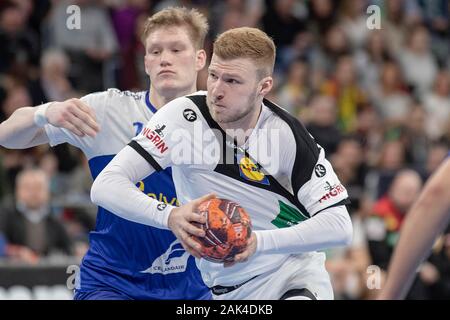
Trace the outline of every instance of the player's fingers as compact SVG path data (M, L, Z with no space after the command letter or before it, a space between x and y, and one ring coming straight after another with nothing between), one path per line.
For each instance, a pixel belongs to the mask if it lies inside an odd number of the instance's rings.
M192 236L188 236L188 237L185 242L185 243L191 250L200 255L202 254L202 247Z
M210 200L217 197L216 196L214 193L210 193L194 200L193 201L194 209L197 209L200 204L205 201Z
M191 212L187 217L188 221L191 222L196 222L202 224L206 223L206 217L203 215L196 212Z
M99 127L98 123L96 122L95 118L92 117L92 115L79 108L73 108L72 110L72 114L79 119L80 119L85 126L91 129L95 132L98 132L100 128Z
M255 235L253 232L249 238L248 237L247 244L247 248L252 246L256 246L256 244L257 240Z
M200 228L199 227L192 224L187 224L185 227L185 231L189 234L194 235L200 237L204 237L205 235L205 231Z
M179 230L178 234L179 236L180 242L181 242L190 247L196 250L201 250L201 248L200 244L195 241L190 234L183 230Z
M197 258L201 258L201 254L196 251L196 250L185 243L186 242L181 241L180 242L181 244L185 250L186 251L190 254Z
M202 248L200 244L195 240L191 236L184 232L181 232L181 243L185 249L187 251L192 255L197 258L201 258L202 256L202 251L201 253Z
M250 237L247 242L247 245L243 251L239 253L234 256L234 261L238 263L242 263L247 261L251 255L253 255L256 250L257 245L256 241L257 242L255 233L252 233Z
M191 253L193 255L197 258L202 258L204 255L202 247L198 242L191 237L192 241L193 241L195 246L190 246L188 243L187 246L188 246Z
M234 262L238 263L247 261L247 260L249 256L249 252L250 251L247 250L243 251L243 252L236 255L235 254L234 261Z
M62 127L67 129L73 133L80 137L84 137L86 135L75 126L69 122L67 122L67 121L62 124Z
M202 259L202 254L192 248L188 248L187 250L190 254L196 258L200 259L201 257Z
M186 240L191 237L190 236L182 230L181 229L177 231L177 236L184 248L186 249L187 245Z
M96 132L96 131L80 118L77 116L73 114L70 114L68 117L67 121L71 123L73 125L79 130L85 134L86 134L92 137L95 136Z
M83 100L77 99L72 99L73 103L79 107L79 109L80 109L91 116L94 121L96 121L96 115L94 109L89 106L82 101Z

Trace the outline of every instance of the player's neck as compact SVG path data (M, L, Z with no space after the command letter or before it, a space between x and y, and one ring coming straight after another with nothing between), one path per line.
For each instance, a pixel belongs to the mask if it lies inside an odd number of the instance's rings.
M152 105L157 109L161 108L163 106L173 100L179 97L181 97L192 93L196 91L196 85L194 84L193 86L186 89L180 90L181 89L168 90L164 90L164 92L158 92L155 88L151 87L150 88L150 92L149 99Z
M221 128L227 133L234 132L233 138L235 138L238 145L242 145L246 142L252 131L256 126L262 110L262 103L260 106L253 109L249 114L238 120L233 122L223 123L218 123Z

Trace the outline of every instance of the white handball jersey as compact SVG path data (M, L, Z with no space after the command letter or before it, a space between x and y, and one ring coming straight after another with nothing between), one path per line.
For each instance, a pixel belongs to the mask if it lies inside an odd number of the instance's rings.
M148 92L141 92L135 93L128 91L121 91L117 89L108 89L107 91L89 94L80 99L95 111L97 122L101 128L95 137L80 137L74 134L67 129L55 127L50 125L45 126L46 133L49 139L50 145L53 146L66 142L81 149L89 160L98 156L113 155L117 154L143 127L153 115L157 111L145 100L148 100Z
M269 230L288 227L298 224L325 209L346 204L348 200L347 192L338 179L329 162L325 159L324 150L318 146L300 122L285 111L268 100L264 100L261 113L255 128L243 146L237 146L212 118L208 109L205 92L198 92L192 95L176 99L157 112L138 136L129 144L158 171L172 165L174 183L180 203L183 204L211 192L216 193L218 197L238 202L250 215L254 230ZM196 260L204 281L210 287L218 285L228 286L241 283L255 276L278 267L288 258L289 254L261 254L257 252L247 261L225 269L222 264L213 263L204 259Z

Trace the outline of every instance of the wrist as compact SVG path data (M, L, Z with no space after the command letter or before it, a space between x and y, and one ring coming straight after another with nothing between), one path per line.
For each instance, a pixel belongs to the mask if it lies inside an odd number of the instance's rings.
M49 102L36 107L36 110L34 114L34 119L33 119L36 126L41 128L48 124L48 119L46 116L46 112L48 108L53 102Z
M277 241L275 238L280 235L279 234L275 234L276 232L280 230L281 229L275 229L271 230L264 230L252 231L255 233L257 244L257 250L255 250L259 253L268 254L278 253L279 248L278 245Z
M263 251L264 247L264 241L263 236L260 231L254 231L251 233L255 234L256 242L256 249L255 253L258 253Z
M172 212L172 210L177 208L178 207L172 206L163 202L157 202L156 207L157 209L161 214L158 220L159 220L159 225L160 225L164 228L170 230L169 223L169 218Z

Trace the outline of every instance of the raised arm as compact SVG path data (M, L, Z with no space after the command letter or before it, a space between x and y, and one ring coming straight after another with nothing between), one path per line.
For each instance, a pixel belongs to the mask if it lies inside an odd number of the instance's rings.
M450 217L450 159L447 159L433 175L426 184L420 196L407 215L401 230L399 241L394 252L389 266L386 284L379 295L378 299L403 299L407 293L415 277L417 268L420 264L427 256L437 236L448 224Z
M9 118L0 124L0 145L6 148L15 149L23 149L50 142L43 127L47 124L68 129L75 134L81 137L85 135L94 136L99 129L96 119L94 111L79 99L70 99L62 102L54 102L48 103L35 107L25 107L17 109Z

